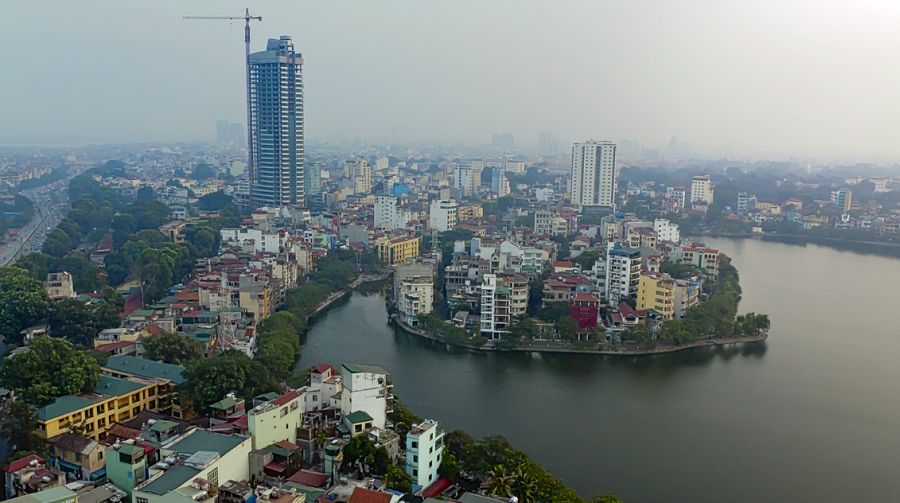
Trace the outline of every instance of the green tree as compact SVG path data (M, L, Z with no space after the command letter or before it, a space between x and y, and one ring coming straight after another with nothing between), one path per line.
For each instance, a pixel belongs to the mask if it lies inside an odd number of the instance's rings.
M565 340L570 341L575 341L578 337L578 324L574 319L567 315L558 320L555 324L555 327L560 337Z
M42 252L53 257L62 257L73 248L72 242L68 235L62 230L58 228L51 231L48 235L42 246Z
M195 180L205 180L215 178L217 174L215 167L207 163L200 163L193 168L191 172L191 178Z
M445 453L442 461L438 469L438 473L452 481L455 481L459 475L461 469L456 457L453 453L449 452Z
M45 319L50 309L50 300L41 282L30 276L27 270L12 266L0 267L0 333L7 344L21 345L23 337L20 331Z
M141 338L140 342L144 349L146 358L173 364L185 364L189 362L203 358L204 354L204 349L203 345L188 336L170 332L165 332L157 335L151 335Z
M506 467L501 464L497 464L489 473L489 479L483 484L483 488L486 489L489 494L506 498L513 496L513 476L507 472Z
M29 345L29 351L4 360L0 370L0 382L3 386L13 390L16 395L30 404L39 405L51 401L60 396L94 390L99 374L99 366L94 358L85 351L81 351L66 340L48 337L37 337Z
M358 435L350 439L343 449L343 460L339 471L346 473L357 471L364 477L371 472L371 467L375 464L376 449L375 444L365 435Z
M0 431L5 439L9 440L10 453L7 459L17 459L29 454L46 455L46 444L37 432L37 424L34 414L35 410L21 399L7 404L3 411L2 423L0 423Z
M227 205L232 204L232 198L223 191L222 190L199 197L197 204L198 208L205 211L218 211L222 209Z
M49 321L51 333L56 337L61 337L77 345L90 348L95 337L100 330L98 320L92 307L86 303L73 299L62 299L54 304L50 310Z
M236 392L247 401L262 393L276 391L280 388L265 366L258 362L235 350L228 350L213 357L187 362L184 374L185 381L179 389L179 394L188 400L199 413L207 413L210 405L220 400L229 392Z
M540 330L537 324L530 318L526 317L512 327L512 333L518 340L530 341L540 336Z
M145 186L138 189L136 193L136 199L141 201L154 200L155 196L153 188L148 186Z
M391 465L387 470L384 479L385 484L391 489L405 493L408 493L412 491L412 479L410 475L406 473L403 469L395 465Z

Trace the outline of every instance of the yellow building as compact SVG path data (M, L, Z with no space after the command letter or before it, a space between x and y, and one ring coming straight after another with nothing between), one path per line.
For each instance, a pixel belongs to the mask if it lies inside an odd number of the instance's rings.
M413 236L405 236L392 239L386 237L382 237L376 240L376 247L379 258L384 261L387 265L392 266L409 261L419 256L421 237Z
M483 216L483 208L479 205L466 205L464 206L459 206L457 210L457 221L462 222L470 220L475 218L479 218Z
M126 378L101 375L94 393L62 396L36 411L37 433L44 439L50 439L67 432L74 432L97 441L103 438L108 428L117 422L129 421L144 409L158 411L170 405L164 398L168 393L168 381L154 379Z
M667 275L647 274L643 274L639 277L636 308L640 310L652 309L658 312L666 320L670 320L674 318L675 296L676 281Z

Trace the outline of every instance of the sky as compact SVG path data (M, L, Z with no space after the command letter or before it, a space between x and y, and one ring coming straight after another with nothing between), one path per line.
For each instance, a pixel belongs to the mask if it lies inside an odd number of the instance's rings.
M564 141L588 139L634 139L649 147L665 147L673 135L704 154L780 158L809 156L882 161L900 161L900 2L894 0L725 0L278 0L234 2L229 0L89 1L6 0L0 22L4 43L0 45L0 144L59 144L212 140L217 119L245 122L243 21L182 20L183 15L242 15L245 5L264 20L252 25L252 50L262 50L267 38L290 34L303 54L307 139L353 139L487 143L492 133L512 132L520 145L531 148L542 130L556 134Z

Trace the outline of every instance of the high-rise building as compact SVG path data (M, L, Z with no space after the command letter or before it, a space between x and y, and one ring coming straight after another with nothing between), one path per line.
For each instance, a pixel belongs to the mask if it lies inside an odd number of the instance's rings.
M606 260L605 283L605 300L610 305L617 305L620 301L632 298L637 294L638 284L642 262L640 250L622 247L617 241L608 245Z
M510 191L510 187L508 178L504 169L499 167L494 167L491 172L492 180L491 191L499 197L503 197L509 195Z
M250 77L250 114L252 118L251 142L250 195L252 207L297 205L304 203L304 130L302 68L302 55L296 52L290 37L282 36L278 39L269 39L266 50L249 55Z
M850 210L852 199L852 193L851 189L847 188L842 188L842 189L831 192L831 199L832 203L836 205L842 212L846 212Z
M498 134L493 134L491 140L492 146L502 148L514 148L514 135L511 133L496 133Z
M538 150L541 155L556 155L558 152L558 138L554 134L547 132L542 132L539 134L538 145Z
M391 230L406 227L410 219L410 212L400 207L399 202L399 198L390 196L377 196L375 201L374 210L374 225L376 229L383 230Z
M691 203L700 202L707 204L712 204L714 199L714 194L713 189L709 175L700 175L692 177L691 192Z
M307 198L319 195L322 191L321 165L318 163L310 163L304 167L304 193Z
M581 206L592 206L615 207L618 175L616 163L616 144L608 141L591 141L575 143L572 150L572 174L571 178L572 188L572 203Z
M440 232L444 232L454 229L457 223L458 209L457 201L449 200L433 200L430 205L429 216L429 227Z
M352 180L353 186L353 190L355 194L368 194L372 192L373 182L372 168L364 158L356 158L345 162L344 169L345 174Z
M462 165L457 164L453 166L453 178L452 182L454 187L462 197L474 195L478 186L480 186L480 172L476 173L476 168L471 165L464 164Z
M749 201L749 194L746 192L739 192L737 196L736 209L736 213L739 215L743 215L748 211Z
M230 139L230 122L223 120L216 120L216 139L218 143L227 143Z

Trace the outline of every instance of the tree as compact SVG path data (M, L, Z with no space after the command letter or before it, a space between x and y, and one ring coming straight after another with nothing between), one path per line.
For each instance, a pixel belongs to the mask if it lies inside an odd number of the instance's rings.
M0 429L4 438L9 440L10 454L8 459L17 459L29 454L37 454L42 456L46 454L46 444L37 433L37 424L34 414L34 409L22 400L10 402L5 408Z
M148 186L145 186L138 189L136 193L136 199L140 201L146 201L155 199L155 196L153 188Z
M161 361L172 364L185 364L191 361L201 359L204 355L204 349L203 345L188 336L170 332L165 332L157 335L151 335L143 337L140 342L144 349L145 357L149 359Z
M218 211L232 202L232 198L223 191L220 190L203 196L198 199L197 205L199 209L206 211Z
M561 338L568 341L573 341L577 339L578 335L578 324L574 319L567 315L558 320L555 325L556 330Z
M391 489L405 493L408 493L412 491L412 479L410 475L406 473L403 469L395 465L391 465L387 470L384 479L385 484Z
M184 374L185 381L179 389L179 394L192 403L195 410L201 413L207 412L210 405L222 399L227 393L236 392L247 401L260 394L278 390L279 386L265 366L242 353L234 350L228 350L213 357L195 360L187 363Z
M357 471L365 477L370 471L370 467L374 464L376 447L374 443L365 435L357 435L350 440L343 448L343 459L340 470L345 473Z
M546 306L542 307L537 314L538 318L545 321L558 321L569 314L569 304L566 302L556 301L558 302L548 302Z
M42 246L42 252L53 257L62 257L73 248L72 242L68 235L63 230L56 228L49 233Z
M438 473L452 481L455 481L459 475L460 471L460 466L455 455L449 452L445 452L443 459L438 469Z
M205 180L217 177L216 169L212 165L205 163L200 163L193 168L191 172L191 178L195 180Z
M6 359L0 367L0 382L3 386L13 390L18 397L33 405L43 404L63 395L92 391L98 381L99 367L95 359L86 352L80 350L66 340L48 337L37 337L29 345L29 351Z
M483 488L487 489L488 494L504 497L511 497L513 492L512 487L513 479L512 475L508 474L504 465L498 463L489 473L489 479L483 484Z
M98 321L95 316L93 308L86 303L78 300L66 298L56 302L50 310L49 321L51 333L56 337L61 337L74 344L85 347L92 347L93 340L99 331Z
M22 330L46 318L50 307L50 300L41 282L30 276L26 270L12 266L0 267L0 333L7 344L21 345L23 339Z
M540 335L540 330L536 323L530 318L526 318L523 319L512 328L512 334L518 339L528 341L535 339Z

